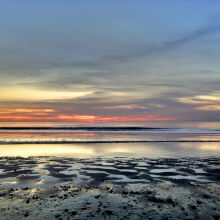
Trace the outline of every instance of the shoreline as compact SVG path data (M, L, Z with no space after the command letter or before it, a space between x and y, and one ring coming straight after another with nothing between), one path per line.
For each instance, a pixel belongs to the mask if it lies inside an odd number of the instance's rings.
M124 140L116 141L118 140L112 141L67 141L69 140L65 141L61 140L63 141L0 141L0 145L8 145L29 144L93 144L112 143L116 143L114 144L121 143L161 143L207 143L219 143L220 141L220 140L127 140L129 141Z

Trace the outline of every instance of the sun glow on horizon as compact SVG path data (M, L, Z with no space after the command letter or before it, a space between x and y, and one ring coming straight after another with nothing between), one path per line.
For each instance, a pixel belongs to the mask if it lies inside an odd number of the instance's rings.
M10 101L8 100L21 101L35 101L54 100L73 99L92 94L94 92L90 91L64 91L44 90L39 90L30 88L12 87L13 88L7 87L9 88L1 88L0 99L1 100L5 100Z
M119 122L140 121L166 121L177 120L174 118L166 118L153 116L151 115L143 117L127 116L110 116L106 117L106 116L84 115L75 114L71 115L67 115L58 113L55 111L51 109L41 109L43 110L35 109L37 110L31 109L30 110L26 109L25 108L23 113L21 109L15 110L17 109L9 111L5 115L5 112L0 111L0 120L5 121L71 121L92 123L99 122ZM18 114L16 116L16 113L20 113Z

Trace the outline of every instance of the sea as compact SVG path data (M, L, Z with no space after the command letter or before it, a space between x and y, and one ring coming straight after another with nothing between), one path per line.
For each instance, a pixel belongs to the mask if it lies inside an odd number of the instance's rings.
M167 157L171 158L182 157L220 157L220 122L162 122L116 123L101 124L101 123L94 124L74 123L61 123L29 122L25 123L5 122L0 122L0 157L11 156L15 157L20 156L24 157L37 156L51 156L84 158L93 157L141 157L150 158Z

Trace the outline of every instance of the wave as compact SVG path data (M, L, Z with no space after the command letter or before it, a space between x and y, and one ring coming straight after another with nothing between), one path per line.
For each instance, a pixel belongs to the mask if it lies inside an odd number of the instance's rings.
M9 145L18 144L89 144L114 143L152 143L166 143L172 142L176 143L181 142L191 143L196 142L194 143L201 142L220 142L220 140L114 140L116 141L111 140L101 141L97 140L93 141L73 141L69 140L55 141L48 141L42 140L44 141L0 141L0 145L6 145L11 144Z
M124 132L133 133L131 132L152 133L176 133L193 134L191 133L197 134L201 133L202 134L220 134L220 129L208 129L188 128L163 128L143 127L91 127L63 127L59 127L53 126L55 127L0 127L0 133L3 132L8 132L8 133L16 131L17 132L57 132L55 131L60 132L60 131L67 132L73 132L71 133L78 132L98 132L102 133L107 132L118 132L116 133Z
M86 127L79 127L81 126L75 127L68 127L70 126L62 127L58 127L54 126L52 127L48 127L42 126L44 127L40 127L34 126L36 127L0 127L0 130L92 130L90 131L97 130L104 130L108 131L111 130L115 131L120 130L147 130L164 129L169 129L167 128L162 128L144 127L99 127L95 126L95 127L90 126Z

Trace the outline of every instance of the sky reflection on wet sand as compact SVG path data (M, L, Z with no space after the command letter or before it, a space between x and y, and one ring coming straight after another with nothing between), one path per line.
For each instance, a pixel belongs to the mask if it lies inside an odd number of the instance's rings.
M0 145L1 156L14 156L12 157L20 156L24 157L33 156L47 156L80 157L95 157L99 156L114 157L118 156L145 157L187 157L194 156L192 157L209 156L218 156L220 152L220 142L214 142L189 143L181 142L182 143L174 142L168 142L166 143L109 143L101 144L103 143L87 144L38 144L4 145Z

